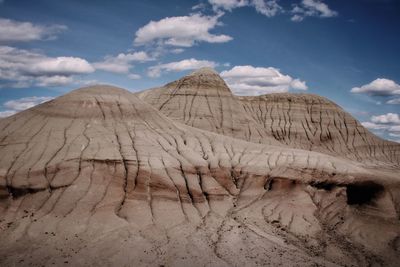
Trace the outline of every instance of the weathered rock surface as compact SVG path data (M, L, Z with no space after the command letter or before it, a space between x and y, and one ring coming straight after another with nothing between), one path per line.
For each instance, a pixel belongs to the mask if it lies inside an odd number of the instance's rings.
M83 88L0 121L0 265L91 265L210 266L321 265L326 266L349 265L397 265L400 251L400 189L398 145L376 138L334 104L318 97L283 95L246 98L233 96L229 89L216 73L206 68L162 88L149 90L136 95L122 89L108 86L98 86ZM313 103L319 98L323 110L335 107L338 114L324 117ZM331 123L339 125L339 121L346 124L333 129L325 126ZM327 128L331 130L327 143L319 136L328 136ZM292 99L290 106L284 99Z
M263 127L252 118L252 115L247 113L239 98L234 96L222 78L214 70L207 68L203 68L189 75L168 84L163 87L152 89L137 93L137 96L169 117L177 121L193 127L257 143L274 144L279 144L271 134L265 131Z
M336 104L318 95L281 93L258 96L234 96L219 75L211 69L203 68L177 81L168 84L163 87L137 93L138 97L155 107L167 116L175 120L197 128L230 136L252 142L268 144L283 144L293 148L299 148L352 159L373 165L400 166L400 144L380 139L368 131L355 119Z

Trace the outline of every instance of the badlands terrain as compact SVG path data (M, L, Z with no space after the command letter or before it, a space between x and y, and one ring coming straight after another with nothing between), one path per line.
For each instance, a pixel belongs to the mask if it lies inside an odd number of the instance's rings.
M249 97L234 95L217 73L210 69L202 69L164 86L136 93L110 86L97 86L82 88L0 121L0 266L280 266L400 266L400 145L376 137L336 104L320 96L305 94L273 94Z

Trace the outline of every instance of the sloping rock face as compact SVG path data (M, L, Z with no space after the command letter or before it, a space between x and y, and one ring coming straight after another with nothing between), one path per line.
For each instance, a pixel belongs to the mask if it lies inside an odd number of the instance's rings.
M337 105L327 99L320 96L307 94L294 94L282 93L280 94L273 94L254 97L239 97L240 100L248 114L269 133L273 135L276 140L291 147L321 152L328 154L350 158L371 165L400 166L400 144L380 139L364 128L359 122Z
M222 78L213 70L209 68L202 68L189 75L168 84L163 87L148 90L138 93L137 96L169 117L184 124L201 129L257 143L274 144L279 144L271 134L265 131L263 127L256 122L246 111L238 98L234 96Z
M324 153L312 151L300 142L295 145L277 138L249 113L242 99L233 96L218 75L208 70L202 70L167 86L165 96L162 88L143 92L140 98L155 101L150 105L126 90L108 86L97 86L79 89L61 97L0 121L0 266L57 265L70 264L76 266L106 265L195 266L250 266L283 265L287 266L388 265L397 266L400 247L400 185L398 164L390 158L373 159L374 166L356 158L352 160L338 151ZM176 106L184 106L185 97L196 103L189 115L187 106L182 113ZM170 113L156 105L156 93L165 107L170 105ZM198 88L191 88L191 79L200 81ZM397 147L393 145L393 155L398 155ZM217 111L227 113L222 119ZM250 128L241 128L242 122Z
M197 128L230 136L252 142L270 144L278 144L348 158L372 165L396 166L396 168L400 166L400 144L380 139L368 131L355 119L336 104L320 96L308 94L297 94L281 93L258 96L234 96L219 75L211 69L203 68L177 81L168 84L161 88L138 92L138 97L155 107L167 116L175 120Z

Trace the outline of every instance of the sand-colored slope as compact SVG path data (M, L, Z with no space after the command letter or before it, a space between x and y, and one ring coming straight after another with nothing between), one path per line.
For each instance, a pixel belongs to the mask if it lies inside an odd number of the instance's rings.
M272 94L253 97L239 97L247 113L260 125L277 140L292 147L321 152L333 155L348 157L366 164L393 165L400 166L400 144L384 140L376 136L368 131L354 118L333 102L320 96L308 94L295 94L283 93L281 94Z
M378 165L399 167L400 163L400 144L384 140L374 135L367 130L354 118L334 103L320 96L308 94L271 94L251 97L247 96L234 96L219 75L209 68L203 68L177 81L170 83L163 87L139 92L137 96L150 104L172 119L200 129L214 132L257 143L285 145L294 148L298 148L356 160L372 166Z
M311 151L250 142L185 125L170 119L129 92L115 87L96 86L77 90L54 100L0 121L0 265L47 265L68 263L75 265L228 266L303 265L366 265L370 263L394 266L400 249L400 224L398 219L400 210L400 181L397 172L385 167L371 169L362 163Z
M241 103L232 93L222 78L213 70L209 68L202 68L176 81L169 83L163 87L148 90L138 93L137 96L157 109L170 118L190 126L257 143L274 144L280 144L262 128L244 109Z

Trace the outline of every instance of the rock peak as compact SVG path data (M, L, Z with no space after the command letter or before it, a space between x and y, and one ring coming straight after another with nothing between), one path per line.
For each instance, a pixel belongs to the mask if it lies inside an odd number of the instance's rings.
M218 75L219 77L219 73L212 68L210 67L203 67L201 68L200 68L192 72L190 75Z
M173 92L181 94L185 92L186 94L199 93L203 93L206 91L217 93L217 92L224 93L230 95L232 94L229 88L218 72L213 69L209 67L203 67L185 76L180 79L173 82L167 84L165 87L173 90ZM179 87L179 91L174 90Z

